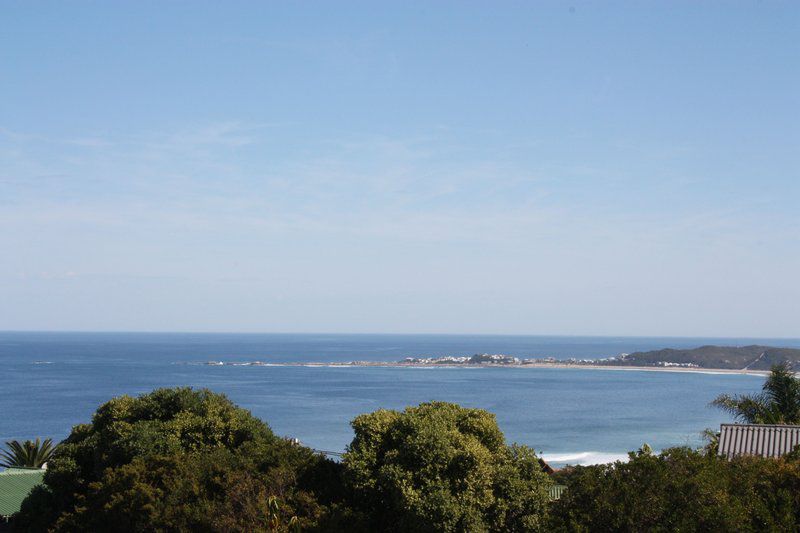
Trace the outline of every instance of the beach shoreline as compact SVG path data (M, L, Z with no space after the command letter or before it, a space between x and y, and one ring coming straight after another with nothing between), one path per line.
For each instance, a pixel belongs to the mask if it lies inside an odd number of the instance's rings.
M687 373L720 374L766 376L770 372L766 370L732 369L692 367L679 367L614 365L551 363L499 364L422 364L418 362L408 362L353 361L347 362L296 362L266 363L258 361L252 362L233 362L211 361L204 364L215 366L249 366L329 368L333 367L348 368L396 368L419 369L441 368L454 369L475 369L498 368L525 369L559 369L627 371L676 372Z

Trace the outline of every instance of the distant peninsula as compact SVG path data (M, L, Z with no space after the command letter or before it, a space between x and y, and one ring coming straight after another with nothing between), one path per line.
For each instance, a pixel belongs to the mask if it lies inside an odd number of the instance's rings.
M609 363L620 365L649 366L682 365L708 369L764 370L769 371L772 365L787 361L791 364L794 369L800 369L800 349L774 347L755 345L737 347L708 345L692 349L666 349L644 352L637 352L616 358Z
M320 362L302 362L268 363L259 361L239 362L210 361L204 364L219 366L308 366L312 367L327 366L345 367L360 366L389 367L525 367L633 369L656 370L678 370L691 371L712 370L741 373L767 373L772 365L788 361L796 371L800 371L800 349L754 345L746 346L718 346L708 345L690 349L664 349L644 352L624 353L617 356L591 359L587 358L574 358L558 359L553 357L525 358L501 354L477 354L469 356L407 357L396 362L376 361Z
M511 365L515 366L551 364L557 365L641 367L701 369L769 371L772 365L785 361L791 362L793 368L800 368L800 349L773 347L754 345L740 347L707 345L691 349L666 349L643 352L636 352L612 357L593 359L579 359L573 358L563 359L547 358L521 359L513 356L481 354L468 357L408 358L399 362L404 364L443 365Z

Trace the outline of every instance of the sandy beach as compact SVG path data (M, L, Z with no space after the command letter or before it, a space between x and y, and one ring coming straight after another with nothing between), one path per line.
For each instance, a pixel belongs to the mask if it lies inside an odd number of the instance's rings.
M204 364L221 366L225 365L240 366L280 366L289 367L293 366L310 367L339 367L343 368L360 367L409 368L427 369L432 368L462 368L475 369L498 368L521 369L559 369L625 371L671 372L715 374L730 374L764 376L770 373L765 370L726 369L686 367L629 366L617 365L546 363L508 364L428 364L397 362L362 361L340 362L289 362L279 363L210 361Z

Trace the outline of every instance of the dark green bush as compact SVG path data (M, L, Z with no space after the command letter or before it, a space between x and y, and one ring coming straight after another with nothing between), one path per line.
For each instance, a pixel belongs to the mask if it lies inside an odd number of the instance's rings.
M549 520L549 529L553 531L617 531L621 532L662 531L706 532L797 531L800 524L800 461L779 459L743 458L731 461L712 455L684 448L672 448L658 455L644 453L632 454L630 462L586 467L575 467L561 474L559 481L569 485L561 499L552 505Z
M357 417L353 422L355 437L344 459L348 485L353 495L353 505L367 515L372 531L534 531L540 528L547 504L547 491L550 481L542 471L535 454L529 448L507 445L493 415L481 409L467 409L450 403L434 402L408 408L402 412L383 410Z
M46 473L44 485L27 498L15 522L17 529L37 531L143 531L166 530L239 531L275 530L275 526L287 526L292 518L305 528L313 528L325 517L326 507L318 501L311 486L320 475L327 475L329 486L339 474L339 467L303 448L274 435L268 426L221 395L205 390L160 389L138 398L121 396L99 407L90 424L76 426L69 437L61 444Z

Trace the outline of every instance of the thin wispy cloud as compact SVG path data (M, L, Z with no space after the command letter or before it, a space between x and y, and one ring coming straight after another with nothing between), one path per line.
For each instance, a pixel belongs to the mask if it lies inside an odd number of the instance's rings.
M441 6L410 12L404 7L327 11L323 18L291 5L243 11L164 9L155 25L123 7L109 4L46 19L20 5L16 22L0 38L18 53L4 56L4 112L0 122L0 321L7 327L91 328L101 305L104 325L215 324L213 329L330 330L331 314L350 331L415 331L717 335L787 335L798 312L800 255L800 165L796 119L798 79L793 8L668 10L653 18L647 8L613 6L576 14L556 5L522 4L492 13L465 7L457 17ZM40 273L77 273L74 278L33 276ZM134 310L158 303L145 317ZM730 30L709 36L711 25ZM212 318L203 310L226 309ZM118 23L96 24L104 16Z
M733 234L751 219L738 205L715 208L676 205L669 215L641 213L636 205L628 205L615 214L607 212L603 187L620 187L620 177L584 163L568 164L543 163L539 168L512 159L452 158L450 154L463 154L464 148L454 139L435 131L408 138L377 137L324 140L300 154L271 158L259 169L248 160L271 146L281 129L235 120L166 132L143 133L81 144L71 139L58 141L33 133L6 134L1 148L18 153L0 173L6 201L16 205L20 213L35 205L49 206L47 212L84 219L87 212L114 213L141 210L154 221L221 220L279 228L287 225L330 232L345 231L361 234L431 238L522 240L539 233L564 234L566 228L586 227L597 233L616 233L621 225L641 226L656 236L671 228L677 233L695 228ZM672 189L680 190L686 183L665 178L638 201L652 202ZM583 179L593 179L596 198L579 195L564 198L564 190L582 186ZM72 147L68 152L43 162L37 155L56 141ZM598 211L604 213L601 225L592 216ZM547 232L538 232L537 227L550 228Z

